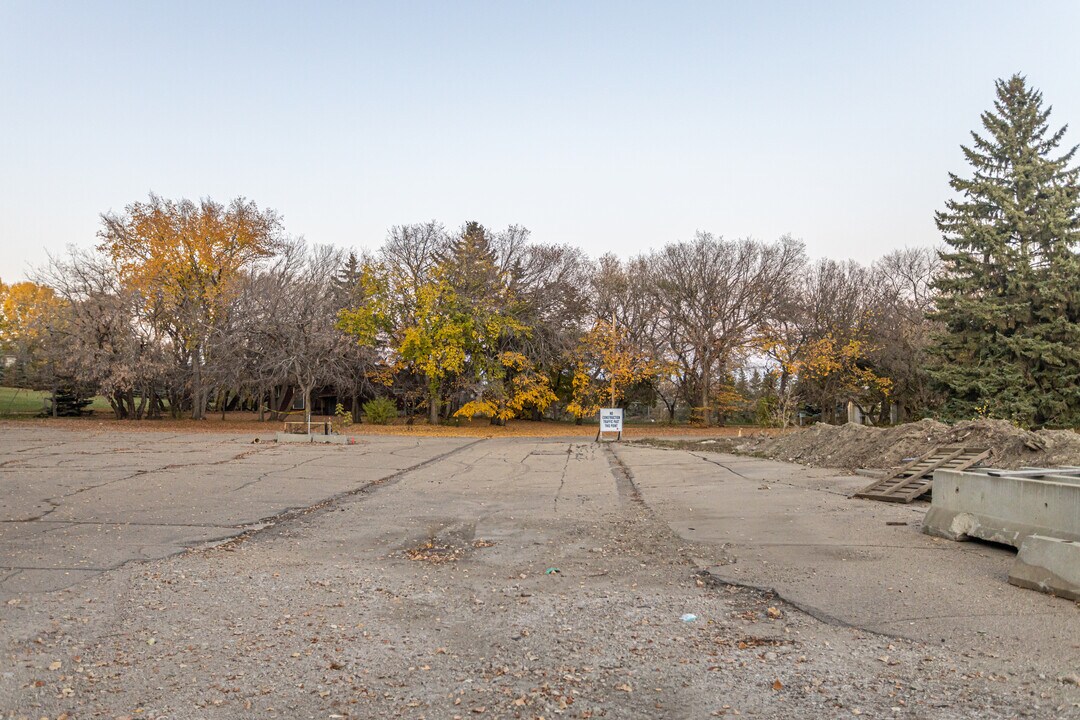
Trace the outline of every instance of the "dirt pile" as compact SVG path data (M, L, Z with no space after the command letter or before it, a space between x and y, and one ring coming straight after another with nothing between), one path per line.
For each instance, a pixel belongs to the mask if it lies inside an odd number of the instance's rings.
M815 466L845 468L886 468L901 465L906 460L922 455L937 446L958 445L991 449L993 454L988 464L998 467L1080 465L1080 433L1064 430L1027 431L1001 420L979 420L963 422L952 426L927 419L894 427L878 428L850 424L835 426L821 424L777 437L758 437L733 446L736 451Z

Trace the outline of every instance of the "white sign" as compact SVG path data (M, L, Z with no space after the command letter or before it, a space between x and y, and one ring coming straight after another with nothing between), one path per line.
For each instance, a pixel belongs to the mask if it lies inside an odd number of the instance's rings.
M600 432L606 432L621 433L623 430L623 410L620 408L604 408L600 410Z

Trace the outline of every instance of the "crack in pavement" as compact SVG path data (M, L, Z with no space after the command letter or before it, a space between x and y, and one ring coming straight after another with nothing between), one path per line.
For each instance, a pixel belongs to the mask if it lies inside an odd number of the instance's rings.
M262 447L248 448L233 457L211 462L197 462L170 464L152 469L139 469L128 475L100 483L85 486L68 493L42 499L54 507L40 515L24 519L23 522L37 522L46 518L57 510L63 505L62 501L80 494L86 492L138 477L164 471L197 466L203 467L221 465L248 457L271 446L267 445Z
M628 499L638 504L655 518L656 514L653 510L645 501L634 480L633 474L629 467L614 450L614 443L609 442L601 445L603 451L607 456L611 473L615 480L618 494L621 499Z
M260 482L273 474L293 471L302 466L321 458L320 454L313 457L299 461L286 468L274 468L263 473L254 479L244 483L237 487L228 492L237 492L257 483Z
M443 481L449 481L468 471L475 469L476 465L489 456L495 451L490 451L470 461L452 461L456 464L462 467L446 477ZM471 444L472 445L482 442L486 437Z
M741 478L757 482L758 481L743 474L718 461L709 458L705 456L689 453L692 457L696 457L708 463L716 465Z
M774 587L729 579L715 574L692 557L687 557L688 562L697 567L696 576L704 581L719 585L745 588L773 595L794 608L826 624L854 629L881 636L891 638L899 636L875 630L840 619L814 606L793 599L780 592ZM609 445L605 445L605 449L615 461L633 492L633 498L643 506L653 517L659 517L637 489L634 483L632 472L628 466ZM718 462L694 455L705 461L719 466L745 479L758 482L726 467ZM660 519L666 526L670 527L664 520Z
M22 571L31 570L60 571L76 571L99 572L104 572L117 569L125 563L118 564L120 565L102 567L84 566L78 567L56 566L29 566L7 565L0 565L0 569ZM4 581L9 579L5 577Z
M857 630L888 638L905 637L898 635L869 628L859 624L843 620L807 603L795 600L779 591L775 587L736 580L722 577L705 568L700 568L696 574L703 581L718 585L750 589L769 594L781 600L785 603L825 624Z
M752 482L757 482L772 485L779 485L802 490L832 494L844 497L850 497L850 493L822 488L817 488L807 487L803 485L777 480L770 480L762 478L754 478L743 474L716 460L700 455L689 453L692 456L701 459L708 463L716 465L735 475Z
M558 503L559 497L564 487L573 448L573 444L568 444L567 447L565 460L560 477L560 481L554 497L554 511L557 515L558 509Z
M345 497L370 490L374 486L394 480L407 473L475 444L474 442L397 472L380 480L373 481L360 488L340 493L309 507L286 509L279 513L257 521L240 525L197 525L158 523L97 523L86 521L43 521L57 526L48 531L62 529L59 524L97 524L114 526L122 524L144 526L211 528L230 531L210 537L180 539L167 545L176 549L161 555L149 555L145 552L146 546L139 546L140 556L126 558L118 563L106 567L84 566L79 567L0 565L0 570L15 570L13 574L6 576L1 582L5 584L22 571L47 571L104 573L120 569L130 564L157 560L197 549L200 545L227 548L272 526L324 508Z
M121 521L61 520L0 520L0 524L40 524L45 525L54 524L59 526L80 525L149 527L188 527L197 528L201 527L230 529L243 528L247 524L237 525L206 523L178 523L156 522Z
M397 471L383 478L371 481L362 486L338 493L312 505L287 509L250 524L247 530L230 538L215 547L228 550L269 529L303 516L325 511L345 499L369 494L379 488L395 484L408 474L447 459L484 441L488 438L482 438L467 443Z

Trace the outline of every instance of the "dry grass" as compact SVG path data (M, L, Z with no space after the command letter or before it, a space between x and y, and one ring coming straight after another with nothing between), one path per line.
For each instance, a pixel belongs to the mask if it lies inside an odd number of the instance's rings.
M82 418L12 419L0 421L0 427L37 427L83 431L257 434L265 435L282 429L282 422L259 422L257 415L246 413L228 413L224 420L218 414L196 422L188 418L133 421L117 420L102 414ZM380 435L430 437L595 437L597 430L596 423L579 425L564 422L519 420L509 422L504 426L495 426L483 419L448 425L432 426L423 421L408 425L403 422L381 426L366 424L356 424L344 429L348 435ZM624 439L639 439L648 437L691 436L697 438L746 436L759 433L776 434L777 430L751 427L706 427L657 423L653 424L627 425L623 435ZM319 422L329 418L319 417Z

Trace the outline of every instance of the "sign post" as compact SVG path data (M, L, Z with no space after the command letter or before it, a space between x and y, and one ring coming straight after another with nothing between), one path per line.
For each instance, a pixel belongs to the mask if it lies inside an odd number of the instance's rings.
M620 441L623 428L623 410L620 408L601 408L599 412L600 424L596 440L599 441L604 433L617 433L616 441Z

